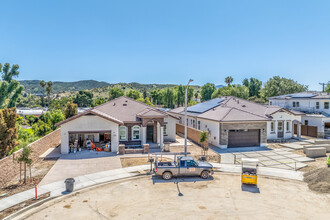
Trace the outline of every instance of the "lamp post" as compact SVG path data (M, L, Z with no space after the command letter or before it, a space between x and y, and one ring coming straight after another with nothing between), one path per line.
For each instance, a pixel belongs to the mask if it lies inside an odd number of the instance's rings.
M185 124L184 122L185 126L185 139L184 143L185 151L185 156L187 156L187 97L188 87L190 83L191 82L194 80L190 79L186 87L185 92Z

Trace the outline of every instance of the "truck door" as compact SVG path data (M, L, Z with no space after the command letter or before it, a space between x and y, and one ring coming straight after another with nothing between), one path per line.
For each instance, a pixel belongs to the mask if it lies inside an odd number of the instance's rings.
M187 164L186 171L186 175L199 175L200 172L198 167L197 166L198 164L193 160L187 160L186 163Z
M184 176L187 175L187 169L186 160L180 160L179 169L179 174L180 176Z

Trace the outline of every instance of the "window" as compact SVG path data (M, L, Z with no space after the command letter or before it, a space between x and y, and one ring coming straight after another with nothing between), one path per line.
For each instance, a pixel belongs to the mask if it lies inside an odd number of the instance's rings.
M324 102L324 109L329 109L329 102Z
M296 107L299 107L300 104L298 103L300 102L296 102Z
M296 107L296 102L293 102L293 107Z
M272 101L268 102L271 104L269 105L272 105Z
M198 130L200 130L200 124L201 124L199 120L198 122Z
M120 129L119 134L120 132L119 136L120 134L120 140L126 140L127 138L127 127L125 126L121 126Z
M132 139L135 140L139 140L140 138L140 127L136 125L137 126L133 126L132 131Z
M164 125L163 130L163 134L166 135L167 135L167 127L168 126Z
M194 126L196 126L195 121L194 119L193 122L193 128L197 128Z
M308 125L308 120L305 120L304 123L306 125Z
M287 121L286 124L286 131L289 132L290 130L290 121Z
M196 162L193 160L187 160L187 166L189 167L193 167L197 166Z
M271 132L274 132L275 128L274 127L274 122L271 122Z
M317 102L316 103L316 109L319 109L320 107L319 103L320 104L321 103Z

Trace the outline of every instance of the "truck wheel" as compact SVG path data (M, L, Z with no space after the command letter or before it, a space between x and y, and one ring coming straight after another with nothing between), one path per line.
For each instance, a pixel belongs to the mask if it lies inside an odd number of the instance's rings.
M208 179L209 177L209 172L205 170L203 172L202 170L201 177L203 179Z
M166 180L170 180L172 177L172 173L167 171L168 172L164 172L162 176L163 179Z

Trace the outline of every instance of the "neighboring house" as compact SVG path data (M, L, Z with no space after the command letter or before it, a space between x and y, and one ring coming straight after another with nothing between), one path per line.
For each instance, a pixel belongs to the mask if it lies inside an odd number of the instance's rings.
M293 130L294 124L300 124L302 112L291 111L275 106L266 106L231 96L213 99L187 108L187 120L188 126L200 130L209 132L209 143L220 148L254 146L265 146L267 142L267 139L285 139L292 138L294 135ZM184 124L184 107L179 107L169 112L180 118L180 123Z
M141 147L142 144L149 143L155 143L159 146L163 145L164 141L175 141L176 137L176 123L178 120L176 117L145 104L124 96L123 96L103 104L67 119L55 125L57 126L61 126L61 153L65 154L69 152L69 144L73 143L76 139L81 147L86 139L92 140L96 144L100 143L111 142L111 152L117 152L119 144L125 144L125 148L132 148Z
M20 115L20 116L24 116L31 115L39 116L47 112L47 109L39 108L17 108L16 111L16 113Z
M319 92L309 91L311 92L306 92L277 96L268 98L269 102L269 105L276 105L287 109L291 109L299 111L306 113L302 118L302 125L315 126L317 127L317 137L330 137L330 94L325 92Z

